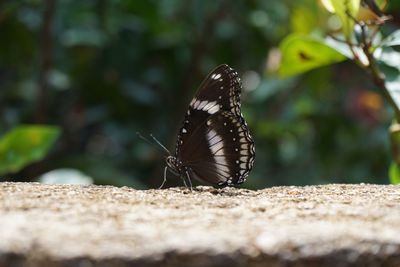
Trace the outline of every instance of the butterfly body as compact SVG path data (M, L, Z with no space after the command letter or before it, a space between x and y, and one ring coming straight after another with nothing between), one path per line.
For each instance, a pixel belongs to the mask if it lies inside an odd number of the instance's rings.
M240 184L244 182L253 166L255 155L255 148L254 143L242 114L240 101L241 83L236 71L224 64L219 66L210 73L200 86L190 104L177 138L175 155L167 157L167 167L177 175L189 179L194 178L198 180L220 186Z

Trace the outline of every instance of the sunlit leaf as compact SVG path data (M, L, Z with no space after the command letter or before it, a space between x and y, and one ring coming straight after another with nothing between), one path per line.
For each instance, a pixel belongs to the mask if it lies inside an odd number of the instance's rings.
M394 162L391 163L389 170L389 174L390 182L393 184L400 184L400 172L399 165Z
M280 45L280 49L282 54L282 58L280 70L280 75L284 77L302 73L312 69L342 61L346 59L343 55L325 44L321 41L309 36L299 35L290 35L284 39Z
M350 36L353 29L354 23L353 18L355 18L358 12L360 5L360 0L323 0L321 1L326 9L331 12L336 14L340 19L342 23L343 31L344 34L348 37Z
M400 66L400 52L395 51L393 48L389 47L386 47L382 48L377 48L374 53L374 57L378 60L384 63L389 66L396 68L399 68Z
M383 46L399 46L400 44L400 30L397 30L395 31L384 39L381 44Z
M329 12L334 13L335 11L333 4L332 6L332 1L330 0L321 0L321 2L323 5Z
M400 108L400 73L399 69L389 66L386 64L380 64L380 69L384 75L385 77L385 86L398 108Z
M348 44L343 40L335 39L329 36L325 38L325 44L334 49L338 52L350 59L353 59L354 57L350 49ZM344 39L343 35L337 38L341 38Z
M47 153L57 138L60 134L59 128L47 126L19 126L6 134L5 136L0 139L0 173L9 173L18 171L31 163L42 159Z

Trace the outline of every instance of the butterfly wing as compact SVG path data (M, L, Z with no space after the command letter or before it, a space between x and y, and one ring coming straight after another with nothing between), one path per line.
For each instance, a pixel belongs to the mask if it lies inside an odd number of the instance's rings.
M219 110L223 110L230 111L236 115L240 115L240 104L241 82L237 72L225 64L222 64L209 73L200 86L190 104L191 108L205 111L210 110L210 106L204 106L204 102L213 103L218 103L219 107Z
M212 71L202 83L195 96L191 102L182 127L178 135L176 150L176 156L190 171L189 175L193 176L198 179L214 184L226 185L238 184L243 182L253 166L255 154L253 141L240 110L240 97L241 83L237 73L227 65L221 65Z
M196 178L213 184L226 185L239 184L244 182L253 166L254 160L254 143L249 133L247 126L241 122L241 118L228 111L223 111L212 115L207 119L205 124L201 125L198 130L188 141L191 145L190 149L182 148L182 157L184 160L184 165L188 167Z

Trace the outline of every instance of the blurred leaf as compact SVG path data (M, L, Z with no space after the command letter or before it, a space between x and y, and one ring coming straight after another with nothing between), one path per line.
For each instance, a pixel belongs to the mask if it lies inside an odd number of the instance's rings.
M329 36L323 40L326 42L324 43L333 49L350 59L353 59L354 57L348 45L348 44L343 41L339 41ZM339 38L343 38L341 35L340 37L336 37Z
M390 140L390 145L392 157L394 162L393 163L397 165L398 164L400 164L400 124L394 120L390 126L389 128Z
M34 161L40 160L44 157L60 134L60 128L48 126L30 126L20 126L7 133L0 141L0 173L9 173L18 171Z
M286 89L290 88L295 84L296 80L295 78L281 79L268 78L268 79L264 78L261 82L257 89L251 92L250 97L251 101L257 102L261 102L264 101L279 92L281 92Z
M156 94L152 91L150 87L149 87L144 84L139 83L132 80L127 80L123 83L121 91L124 95L138 103L146 105L158 105L159 103L159 99L158 99Z
M400 45L400 30L396 30L384 39L381 44L383 46L396 46Z
M382 48L377 48L374 53L374 57L378 60L384 63L389 66L396 68L399 68L400 66L400 52L396 51L393 49L389 47L386 47Z
M74 169L66 168L61 168L63 169L59 169L53 170L44 174L39 177L39 182L47 184L81 184L85 185L89 184L93 184L93 179L82 172L78 170Z
M48 73L47 78L50 85L54 88L58 90L63 90L68 89L71 83L69 78L67 74L59 70L53 69Z
M119 186L129 186L138 189L144 189L148 187L144 184L138 179L136 175L130 175L124 172L123 168L117 164L117 162L113 161L108 158L104 158L96 156L90 155L73 155L75 156L63 158L61 161L55 163L56 168L65 169L74 169L83 173L93 179L94 184L105 184Z
M340 19L342 23L343 31L346 37L350 36L353 30L354 23L353 18L349 17L348 12L352 17L356 17L357 14L360 6L360 0L322 0L322 3L328 11L329 11L336 14Z
M312 37L301 35L293 34L288 36L281 42L280 47L282 58L281 66L279 71L281 76L284 77L302 73L312 69L342 61L346 59L344 56L322 42Z
M329 37L325 38L324 43L341 54L350 59L354 59L354 56L348 45L344 40L343 36L340 35L336 38L340 38L337 40L333 39L335 38ZM358 58L364 65L368 65L369 63L368 59L364 52L362 48L358 46L353 46L353 50L355 54L356 54ZM380 35L378 34L377 34L377 38ZM343 41L340 41L340 39L343 39Z
M383 73L385 76L385 86L387 89L389 93L398 107L400 107L400 73L399 69L397 69L386 64L380 64L380 69Z
M87 46L97 46L99 47L105 44L106 40L106 37L103 32L100 31L92 28L93 29L71 29L63 33L63 34L61 38L61 43L66 46L68 47L73 46L80 46L78 45Z
M399 165L394 162L392 162L389 169L389 174L390 182L393 184L400 184L400 172Z
M321 0L321 2L323 5L329 12L334 13L335 11L334 7L331 1L332 0Z
M293 32L298 33L307 34L311 32L316 26L318 21L317 14L315 11L308 6L298 6L293 10L291 18L291 27Z

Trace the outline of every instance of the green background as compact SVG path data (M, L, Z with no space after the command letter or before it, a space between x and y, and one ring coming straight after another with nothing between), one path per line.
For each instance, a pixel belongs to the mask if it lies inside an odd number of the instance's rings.
M8 131L21 124L44 124L60 127L61 134L47 157L16 171L1 174L0 180L33 181L40 175L56 168L71 168L80 170L93 178L96 184L128 185L139 188L156 187L161 184L165 163L163 154L138 138L136 132L146 135L152 133L172 151L181 121L195 90L207 73L219 64L226 63L238 71L245 86L242 96L242 109L256 143L256 160L254 168L243 187L258 188L275 185L294 185L336 183L388 183L390 155L387 129L393 114L366 74L351 62L344 62L316 69L299 76L280 78L278 74L279 48L282 39L290 33L329 32L338 22L314 0L244 1L157 0L149 1L89 1L4 1L0 2L0 136L5 135ZM399 27L400 4L390 0L388 11L394 18L383 30L389 32ZM183 184L171 175L168 180L168 186Z

